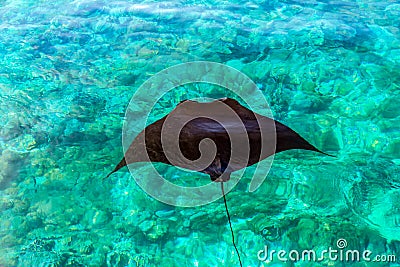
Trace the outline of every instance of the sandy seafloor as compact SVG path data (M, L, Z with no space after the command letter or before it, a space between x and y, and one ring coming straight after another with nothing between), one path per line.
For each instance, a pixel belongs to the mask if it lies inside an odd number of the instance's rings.
M126 108L132 95L143 82L165 68L189 61L204 60L222 63L240 70L254 81L269 102L274 118L291 127L320 149L338 157L332 158L305 151L287 151L276 156L268 177L256 192L248 192L249 178L244 177L227 196L238 248L245 266L400 266L396 263L342 261L326 259L319 261L260 262L256 253L266 245L275 250L295 250L336 248L337 239L346 239L348 249L363 251L369 249L376 255L400 255L400 28L400 3L396 1L210 1L43 1L1 0L0 8L0 266L239 266L233 246L222 200L198 207L186 208L169 206L150 197L142 191L125 169L102 181L104 177L122 157L121 132ZM165 114L185 98L214 95L213 89L203 85L177 89L162 99L152 115L155 119ZM159 166L160 170L182 184L210 179L204 175L189 173L166 166Z

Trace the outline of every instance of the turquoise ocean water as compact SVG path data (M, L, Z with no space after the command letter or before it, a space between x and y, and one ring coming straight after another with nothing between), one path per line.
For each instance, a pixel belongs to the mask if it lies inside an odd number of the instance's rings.
M163 69L181 63L204 60L222 63L241 71L252 79L269 102L274 118L290 126L318 148L338 156L333 158L302 151L287 151L277 155L267 178L257 192L248 192L249 178L243 178L227 197L237 244L244 266L400 266L394 262L341 261L326 257L322 260L281 261L276 256L270 261L261 261L256 254L266 246L277 251L338 249L338 240L345 239L347 249L372 252L370 257L400 255L400 3L396 1L263 1L259 0L241 1L198 0L192 1L43 1L1 0L0 9L0 266L240 266L234 250L222 199L199 207L188 208L168 206L148 196L135 182L126 170L116 173L105 181L101 180L123 156L121 137L125 111L133 94L142 83ZM193 85L175 90L161 99L150 120L165 115L183 99L204 96L224 97L224 93L208 85ZM209 178L162 165L157 167L178 184L200 183Z

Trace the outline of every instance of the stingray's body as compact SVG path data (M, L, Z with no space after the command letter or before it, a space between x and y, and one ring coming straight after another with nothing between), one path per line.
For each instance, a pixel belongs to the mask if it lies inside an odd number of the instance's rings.
M183 101L166 116L146 127L133 141L126 152L123 158L115 168L108 176L126 165L137 162L160 162L208 174L212 181L221 182L221 187L232 236L232 241L239 259L240 266L242 266L240 255L235 243L234 236L224 190L223 183L229 179L231 173L256 163L276 153L292 149L304 149L324 153L318 150L290 128L270 118L258 114L242 106L236 100L225 98L207 103L201 103L193 101Z
M110 174L129 164L137 162L159 162L205 173L209 175L213 181L228 181L231 173L238 170L254 164L276 153L292 149L305 149L322 153L290 128L270 118L257 114L241 105L235 100L228 98L212 101L214 102L202 103L187 100L182 102L172 111L168 115L146 127L134 140L126 152L124 157ZM214 150L213 158L204 161L198 160L209 150ZM205 139L214 142L202 143ZM180 130L177 135L176 129Z

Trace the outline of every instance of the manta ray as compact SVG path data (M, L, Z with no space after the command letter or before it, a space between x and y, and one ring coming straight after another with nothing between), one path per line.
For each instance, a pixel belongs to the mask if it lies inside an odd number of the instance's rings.
M292 149L306 149L328 155L313 146L292 129L279 122L256 113L243 106L236 100L229 98L224 98L211 102L204 103L188 100L182 101L167 115L146 127L132 142L122 159L108 176L125 166L137 162L159 162L201 172L209 175L212 181L229 181L231 173L256 163L276 153ZM213 158L208 158L208 165L206 159L199 161L203 152L208 150L216 150ZM179 133L173 129L180 129ZM206 139L210 142L202 142ZM170 146L175 142L176 146Z
M220 182L226 210L232 234L232 241L239 258L240 266L242 266L240 255L236 247L229 213L226 201L223 183L229 180L231 173L256 163L276 153L294 149L301 149L313 151L330 156L316 148L287 126L273 119L258 114L243 106L236 100L229 98L224 98L205 103L189 100L182 101L167 115L144 128L133 141L127 150L124 156L111 173L107 177L127 165L137 162L160 162L171 165L208 174L213 182Z

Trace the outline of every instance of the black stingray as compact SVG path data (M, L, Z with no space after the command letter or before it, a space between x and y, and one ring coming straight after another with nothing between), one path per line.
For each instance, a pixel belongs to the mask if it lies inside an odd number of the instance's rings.
M224 191L223 182L229 180L231 173L256 163L276 153L292 149L304 149L326 154L313 146L293 130L279 122L251 111L232 98L224 98L212 102L204 103L187 100L182 102L166 116L148 126L134 139L123 158L115 168L107 177L128 164L139 162L160 162L208 174L212 181L221 182L221 187L232 236L232 241L239 258L240 266L242 266L240 255L236 247L231 222ZM205 160L201 160L205 154L210 154ZM206 140L213 142L204 142Z
M166 116L146 127L134 140L126 152L124 157L107 177L128 164L139 162L159 162L209 174L212 181L228 181L231 173L238 170L256 163L276 153L292 149L302 149L314 151L325 154L312 145L290 128L270 118L258 114L241 105L235 99L225 98L213 102L203 103L187 100L182 102ZM201 141L205 139L212 140L216 147L215 157L205 166L201 167L205 162L195 162L202 156ZM180 146L172 147L167 151L166 145L171 144L175 138ZM176 132L172 133L167 129L177 129L187 121L180 131L177 139ZM237 144L233 143L235 138L239 141ZM239 153L233 154L234 150ZM228 106L231 110L224 108ZM204 148L207 150L207 143ZM209 145L210 150L214 149Z

